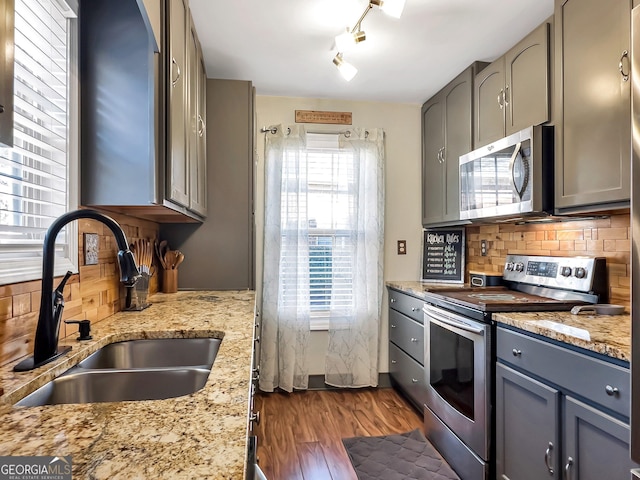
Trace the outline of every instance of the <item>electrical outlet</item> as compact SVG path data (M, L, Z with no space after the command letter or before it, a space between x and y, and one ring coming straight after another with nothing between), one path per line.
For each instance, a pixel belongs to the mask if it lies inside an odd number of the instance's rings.
M486 256L487 254L487 241L483 239L480 244L481 252L481 256Z
M400 255L405 255L406 253L406 240L398 240L397 243L397 254Z
M85 265L94 265L98 264L99 237L97 233L84 233L84 261Z

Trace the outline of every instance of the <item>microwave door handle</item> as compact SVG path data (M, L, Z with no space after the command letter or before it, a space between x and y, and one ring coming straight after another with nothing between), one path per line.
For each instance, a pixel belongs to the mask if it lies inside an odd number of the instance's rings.
M518 142L515 146L510 162L510 168L512 184L512 187L520 199L521 199L527 184L527 179L524 181L521 189L518 189L515 180L515 162L518 156L521 155L521 142Z

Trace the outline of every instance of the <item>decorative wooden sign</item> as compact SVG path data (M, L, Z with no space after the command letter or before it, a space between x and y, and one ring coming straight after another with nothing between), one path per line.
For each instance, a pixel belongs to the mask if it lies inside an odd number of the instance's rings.
M313 111L303 110L295 110L295 123L308 123L327 124L352 125L352 113L350 112Z

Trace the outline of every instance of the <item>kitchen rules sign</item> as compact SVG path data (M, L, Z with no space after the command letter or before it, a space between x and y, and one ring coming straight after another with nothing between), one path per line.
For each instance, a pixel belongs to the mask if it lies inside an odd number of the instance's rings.
M422 280L432 282L463 283L464 279L465 257L465 230L463 226L456 228L436 228L424 230L423 249Z

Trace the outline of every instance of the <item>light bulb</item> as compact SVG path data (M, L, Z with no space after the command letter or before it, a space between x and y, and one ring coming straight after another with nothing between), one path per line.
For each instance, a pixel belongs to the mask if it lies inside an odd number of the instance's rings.
M335 64L343 78L347 81L349 81L353 79L357 73L357 69L351 64L345 61L344 60L341 53L339 53L333 58L333 63Z
M358 31L353 33L349 31L335 37L335 45L337 50L342 53L347 52L351 50L359 43L366 39L365 31Z
M395 18L399 18L402 14L405 4L405 0L370 0L370 3L373 4L378 5L382 11L383 11L388 15Z

